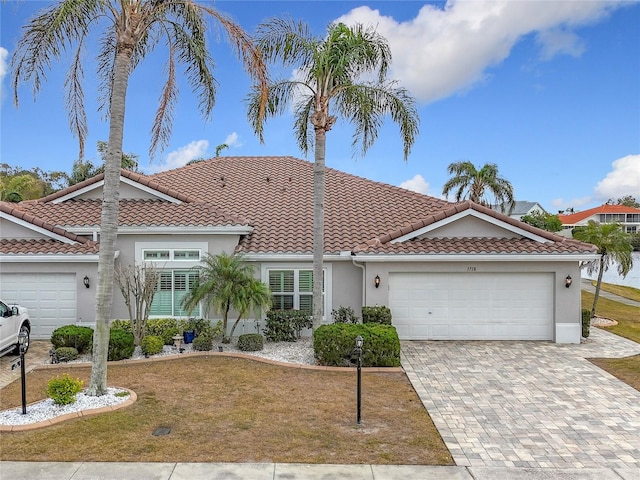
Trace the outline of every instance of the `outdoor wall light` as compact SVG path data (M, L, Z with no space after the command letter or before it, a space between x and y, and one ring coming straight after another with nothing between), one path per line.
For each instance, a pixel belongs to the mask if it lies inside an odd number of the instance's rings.
M85 275L83 281L84 285L87 289L90 288L90 282L89 277Z
M565 279L565 287L568 288L572 285L572 277L570 275L566 275L568 276Z
M379 288L381 280L379 276L380 275L376 275L376 277L374 279L375 288Z

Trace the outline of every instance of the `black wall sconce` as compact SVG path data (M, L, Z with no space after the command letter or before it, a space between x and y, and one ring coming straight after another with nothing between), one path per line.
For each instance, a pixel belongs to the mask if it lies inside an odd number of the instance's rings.
M90 289L90 282L89 277L85 275L83 281L84 286L88 289L89 287Z
M381 280L379 276L380 275L376 275L376 277L374 279L375 288L379 288Z
M572 285L572 277L570 275L566 275L568 276L565 279L565 287L568 288Z

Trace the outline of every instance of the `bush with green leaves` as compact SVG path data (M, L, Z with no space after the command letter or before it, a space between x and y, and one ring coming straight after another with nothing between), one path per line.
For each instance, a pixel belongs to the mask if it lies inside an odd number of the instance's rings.
M391 312L389 308L385 306L362 306L362 317L363 323L374 323L388 325L392 325L392 316Z
M177 320L173 318L157 318L147 320L145 326L145 335L160 336L163 340L164 345L173 345L173 337L180 334L180 327Z
M587 338L588 338L590 334L591 312L590 310L586 309L582 309L581 317L582 321L582 337Z
M66 347L73 347L80 353L85 353L91 351L93 340L93 329L89 327L73 325L68 325L57 328L53 331L51 337L51 342L55 348Z
M341 306L337 309L333 309L331 313L334 323L350 323L355 324L359 322L359 318L356 316L355 312L352 307L348 306Z
M201 318L191 318L187 319L181 319L178 323L179 328L183 331L194 331L196 337L198 336L205 335L213 338L212 332L213 330L210 320Z
M108 361L116 361L126 359L131 357L135 349L133 333L120 329L111 329L108 350Z
M192 343L193 350L198 351L209 351L212 349L213 341L212 337L206 334L202 334L195 337Z
M259 351L263 350L264 346L264 337L260 334L256 333L254 334L244 334L239 336L237 344L238 349L242 351Z
M78 350L74 347L59 347L54 350L52 358L52 363L57 363L61 362L63 363L75 360L78 358L79 354Z
M141 346L142 353L146 356L154 355L159 353L163 351L164 343L163 338L159 336L151 335L146 335L143 339L140 346Z
M79 378L73 379L67 374L63 374L62 377L58 376L48 381L47 394L57 405L67 405L75 403L76 399L76 394L82 391L83 383Z
M312 318L310 314L306 312L298 310L272 310L267 313L266 325L263 333L267 341L277 342L281 341L294 342L299 338L303 329L312 327Z
M338 324L322 325L315 330L313 336L313 344L315 357L321 365L338 366L351 366L355 353L355 340L358 335L363 337L362 360L362 366L389 367L395 367L400 365L400 342L394 326L371 323L367 324L354 324L336 323Z
M132 332L132 325L130 320L115 319L117 320L113 320L110 324L110 328L114 329L121 329L130 332Z

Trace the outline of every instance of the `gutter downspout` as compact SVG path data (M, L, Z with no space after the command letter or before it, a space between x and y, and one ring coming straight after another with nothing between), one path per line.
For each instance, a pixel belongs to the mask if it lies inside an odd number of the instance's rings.
M351 256L352 264L356 267L362 269L362 296L363 306L367 306L366 297L366 273L365 266L361 264L356 263L355 256L356 255L352 252L351 251Z

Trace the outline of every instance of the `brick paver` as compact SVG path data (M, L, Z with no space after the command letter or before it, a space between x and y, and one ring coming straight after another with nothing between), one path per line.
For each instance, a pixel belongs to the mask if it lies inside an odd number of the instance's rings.
M38 366L48 363L50 359L49 352L53 345L49 341L41 340L31 341L28 352L25 355L25 370L27 373ZM0 357L0 389L20 378L21 368L16 364L15 368L11 367L19 358L19 356L10 354Z
M640 468L640 393L589 362L584 357L622 357L640 353L640 345L593 327L588 342L578 345L560 345L548 342L406 341L402 343L402 365L458 465L484 467L575 468Z

